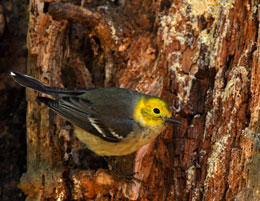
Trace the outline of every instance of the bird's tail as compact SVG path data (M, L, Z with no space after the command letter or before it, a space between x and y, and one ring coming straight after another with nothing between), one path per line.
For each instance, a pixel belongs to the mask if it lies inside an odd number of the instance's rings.
M87 89L69 89L63 88L49 87L45 85L38 80L30 76L15 72L10 72L10 74L16 82L25 87L33 89L43 93L48 94L55 97L59 97L71 95L79 95L87 91Z

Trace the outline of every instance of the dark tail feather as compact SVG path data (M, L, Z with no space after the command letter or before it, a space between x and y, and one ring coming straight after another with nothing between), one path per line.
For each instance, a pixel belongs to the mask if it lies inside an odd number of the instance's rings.
M16 82L25 87L30 88L31 88L40 92L51 95L57 97L72 95L79 95L87 91L87 89L69 89L61 88L49 87L43 84L38 80L30 76L15 72L10 72L10 74Z
M57 113L66 118L69 120L71 120L70 116L72 115L69 115L63 111L60 107L58 102L56 101L58 100L54 100L50 98L44 97L37 97L37 100L44 104L53 110Z
M43 103L49 107L51 107L56 104L56 101L46 97L37 97L37 101L38 100L42 103Z

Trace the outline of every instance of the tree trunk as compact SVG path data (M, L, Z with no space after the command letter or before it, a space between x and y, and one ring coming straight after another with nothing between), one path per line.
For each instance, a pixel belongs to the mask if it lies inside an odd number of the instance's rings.
M175 116L182 121L182 126L172 125L152 143L141 148L132 160L130 156L126 161L134 162L133 171L142 182L137 181L129 182L114 177L107 169L105 161L88 150L73 134L73 126L36 101L37 91L27 90L28 107L27 112L27 171L21 179L20 187L27 195L27 200L177 200L259 200L260 177L259 172L260 93L259 36L259 2L255 0L236 1L232 0L223 1L209 0L144 1L140 0L130 1L82 1L80 6L77 1L60 2L31 0L29 7L28 49L29 53L28 73L50 86L65 87L108 87L113 86L132 89L164 98L171 105Z

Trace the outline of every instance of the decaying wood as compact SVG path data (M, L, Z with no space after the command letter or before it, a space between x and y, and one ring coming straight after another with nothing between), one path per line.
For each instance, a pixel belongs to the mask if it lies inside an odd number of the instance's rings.
M36 0L31 0L29 9L30 15L30 24L28 33L29 65L28 72L50 86L83 87L93 87L112 86L129 88L164 98L172 106L174 115L182 121L182 126L171 126L152 143L143 147L136 155L133 170L142 182L129 183L122 180L117 180L110 173L100 169L102 159L89 152L73 135L73 129L62 119L35 101L38 93L31 91L27 92L28 108L27 123L28 169L21 179L20 186L28 196L26 200L70 200L74 199L117 200L127 199L138 200L259 200L259 147L260 70L259 61L259 17L258 0L233 1L207 0L145 1L137 0L97 5L90 1L83 6L73 5L73 0L68 3L46 3Z

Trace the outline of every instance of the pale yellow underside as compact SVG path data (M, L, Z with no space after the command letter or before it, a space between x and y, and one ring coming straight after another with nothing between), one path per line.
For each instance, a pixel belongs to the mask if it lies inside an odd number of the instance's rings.
M76 126L75 127L75 133L79 140L87 145L88 148L97 154L101 156L116 156L127 155L132 153L136 151L142 146L146 144L151 142L154 139L164 130L165 126L165 125L162 124L152 129L145 129L141 131L138 133L133 133L129 134L127 138L119 142L109 142L105 141L101 138L94 135L90 134L84 130ZM140 137L135 137L138 136Z

